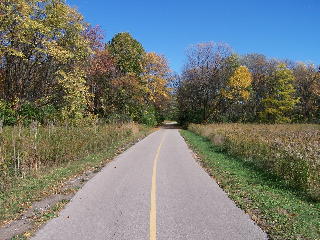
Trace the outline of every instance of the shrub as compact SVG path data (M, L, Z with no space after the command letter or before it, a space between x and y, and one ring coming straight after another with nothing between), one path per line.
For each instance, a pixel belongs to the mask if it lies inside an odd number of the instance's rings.
M12 125L16 124L18 116L17 117L17 112L13 110L9 104L1 100L0 101L0 122L1 120L4 125Z
M35 121L42 123L55 122L58 118L58 110L52 105L47 105L39 107L34 104L26 102L20 105L15 106L12 104L0 100L0 121L2 121L5 126L12 126L19 123L27 126Z
M157 125L158 121L157 123L156 113L155 109L151 107L150 107L146 109L142 112L142 115L140 121L143 124L145 124L149 126L153 126Z
M129 115L125 114L114 113L109 115L108 115L105 119L107 123L116 124L122 124L132 122L132 118Z

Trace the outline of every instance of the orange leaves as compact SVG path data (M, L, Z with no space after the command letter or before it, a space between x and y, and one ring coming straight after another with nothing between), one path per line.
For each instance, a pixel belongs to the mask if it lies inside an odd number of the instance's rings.
M153 52L149 52L148 54L147 52L144 58L144 71L150 75L155 75L163 77L167 76L171 71L168 65L167 59L162 55L158 55L157 53Z
M88 67L88 74L91 75L100 75L113 72L116 71L116 67L114 63L114 61L108 51L109 50L98 50L95 54L93 58L92 58Z

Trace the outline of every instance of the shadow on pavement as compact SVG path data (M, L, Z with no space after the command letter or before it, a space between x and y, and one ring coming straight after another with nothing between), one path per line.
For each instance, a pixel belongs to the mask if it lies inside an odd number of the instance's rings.
M166 122L162 124L161 128L168 129L181 129L182 127L176 122Z

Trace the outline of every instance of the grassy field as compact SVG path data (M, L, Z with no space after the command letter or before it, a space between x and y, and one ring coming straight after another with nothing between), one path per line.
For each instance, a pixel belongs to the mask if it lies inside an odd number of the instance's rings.
M320 201L320 125L294 124L273 125L245 124L216 124L204 125L190 124L189 130L208 138L222 151L234 156L239 157L252 164L284 179L292 186L296 187L305 192L311 197Z
M270 239L296 239L313 240L320 239L320 202L311 199L309 195L296 188L291 187L285 179L278 176L271 171L267 171L258 164L252 164L254 157L249 161L241 157L234 157L227 154L221 146L223 139L215 139L217 146L213 145L211 139L199 135L190 131L182 130L181 133L189 145L198 155L204 167L209 173L236 203L241 208L247 212L251 217L263 230L267 232ZM196 128L192 125L190 129Z
M129 144L150 133L151 129L137 124L130 123L122 125L109 125L85 126L76 128L72 127L44 127L30 128L10 127L4 128L0 136L1 147L0 156L0 178L1 182L0 201L0 225L8 221L19 217L24 211L30 207L32 203L50 195L59 193L64 182L73 177L83 173L89 169L98 169L111 159Z

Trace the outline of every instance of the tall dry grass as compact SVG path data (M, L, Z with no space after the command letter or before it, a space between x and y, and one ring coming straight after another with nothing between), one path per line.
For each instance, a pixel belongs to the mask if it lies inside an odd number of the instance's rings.
M238 156L255 165L285 179L293 185L302 189L315 199L320 199L320 125L296 124L263 125L257 124L213 124L205 125L191 124L188 129L200 135L201 135L209 138L216 146L234 156Z
M0 127L0 190L8 189L13 181L19 178L22 178L29 174L39 171L40 169L57 166L83 158L87 156L110 148L129 137L139 134L142 126L132 123L119 125L115 124L108 125L80 126L76 127L72 126L41 126L34 124L29 127L18 126L10 127Z

